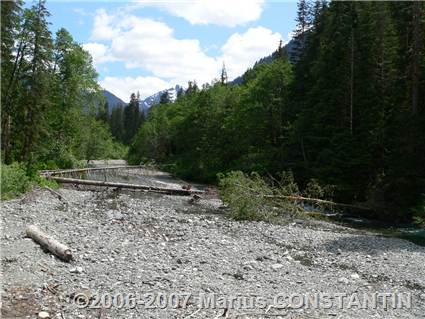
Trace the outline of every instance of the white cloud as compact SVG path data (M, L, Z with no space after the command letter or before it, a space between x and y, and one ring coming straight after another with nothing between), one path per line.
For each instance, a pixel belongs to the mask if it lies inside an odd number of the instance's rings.
M199 81L208 81L215 75L217 71L214 58L208 57L202 50L198 40L190 39L176 39L170 34L160 33L164 27L164 23L144 20L139 23L135 28L130 31L124 33L114 39L111 44L111 50L116 57L125 62L128 68L140 67L162 78L174 79L177 81L186 81L192 79L196 79ZM143 34L145 29L142 25L150 25L149 29L152 33Z
M234 78L242 74L258 60L261 58L270 54L278 48L279 42L282 38L279 33L274 33L269 29L259 26L261 27L251 28L242 34L238 33L231 35L225 44L221 48L223 54L221 58L225 61L229 78Z
M96 64L114 60L124 62L127 68L141 68L150 72L154 75L178 83L183 83L195 79L200 82L208 82L219 74L219 66L214 58L206 55L197 39L178 39L174 37L172 28L162 22L134 16L119 14L115 16L109 15L103 10L99 10L96 14L92 38L107 40L107 36L103 34L104 30L109 30L109 34L114 34L109 40L110 46L95 42L89 43L84 46L88 51L92 53Z
M264 4L264 0L203 0L181 1L165 1L139 0L137 3L144 6L155 6L167 11L169 13L176 16L184 18L192 24L213 24L232 27L254 21L260 18Z
M112 26L115 22L114 16L108 15L104 9L98 9L96 13L94 20L94 26L93 31L91 36L91 40L109 40L113 38L118 34L118 30Z
M177 84L184 85L191 80L196 80L199 84L210 82L215 78L219 77L222 65L224 61L228 72L229 80L241 75L259 59L272 53L277 47L282 36L264 27L249 28L245 33L233 33L219 49L221 53L217 56L209 56L197 39L179 39L174 36L174 30L164 22L118 13L114 15L109 15L103 10L99 10L95 19L93 34L98 38L103 39L105 44L94 42L85 44L84 48L92 54L97 67L103 63L111 61L122 61L127 68L136 68L153 75L149 77L126 78L108 77L100 82L104 87L122 98L127 99L131 92L140 90L144 97ZM100 36L103 29L109 30L114 37ZM97 22L103 17L107 23L101 24Z
M139 90L141 98L145 98L154 94L162 90L175 86L169 82L168 82L156 77L147 76L147 77L140 76L138 77L106 77L104 80L100 81L100 85L105 89L111 92L117 96L125 102L129 101L130 95L132 93L137 93Z
M116 60L111 54L109 49L106 45L98 43L87 43L82 45L84 50L88 51L91 55L93 58L94 64L97 65L102 64L100 63L108 62Z

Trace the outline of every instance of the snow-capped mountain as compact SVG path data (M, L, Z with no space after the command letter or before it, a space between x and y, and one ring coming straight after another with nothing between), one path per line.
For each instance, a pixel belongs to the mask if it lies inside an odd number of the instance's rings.
M139 102L139 106L141 111L145 113L150 109L152 105L160 103L160 99L163 94L167 91L170 99L173 103L175 101L178 91L183 88L177 84L175 87L160 91L154 94Z
M160 91L148 97L143 100L139 101L139 109L146 114L152 106L159 103L162 95L167 91L169 96L170 101L173 102L176 100L178 91L184 88L178 84L173 88L171 88ZM109 110L111 113L112 108L119 106L124 106L128 103L125 103L121 100L108 91L104 90L104 94L107 99L109 106ZM291 61L294 59L296 53L295 49L297 45L296 40L292 39L284 47L288 56ZM277 51L268 56L260 59L254 64L266 64L270 63L275 59L277 55ZM243 83L243 75L242 75L229 82L230 85L239 85Z

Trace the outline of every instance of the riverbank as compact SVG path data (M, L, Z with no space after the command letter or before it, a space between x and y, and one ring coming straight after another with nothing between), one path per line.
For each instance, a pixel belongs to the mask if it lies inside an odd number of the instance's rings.
M74 189L70 187L57 190L62 196L62 200L48 191L39 189L27 194L20 200L2 202L2 218L3 234L1 238L3 275L2 314L4 318L36 318L41 311L48 312L51 318L221 318L259 318L258 314L297 318L422 318L425 311L425 248L401 239L383 237L321 221L296 221L280 225L261 222L235 222L225 217L219 200L213 197L194 202L187 197L109 190ZM74 250L75 260L66 264L45 252L30 239L24 238L25 226L35 224ZM401 297L412 296L412 305L402 303L402 309L393 309L392 305L385 307L379 301L375 309L345 303L340 308L336 295L372 296L377 293L398 293ZM148 301L133 307L125 303L122 308L115 306L79 308L72 300L81 293L91 297L89 306L96 306L96 295L121 294L133 294L139 300ZM311 296L319 292L332 295L332 301L329 307L293 304L283 309L271 307L275 301L285 303L281 298L295 294ZM204 295L217 294L227 301L235 296L256 296L268 301L251 308L228 303L221 308L219 303L208 307L198 301ZM146 309L150 299L160 295L163 303L173 292L180 303L175 306L153 303L153 309ZM184 297L190 294L190 298L184 303Z

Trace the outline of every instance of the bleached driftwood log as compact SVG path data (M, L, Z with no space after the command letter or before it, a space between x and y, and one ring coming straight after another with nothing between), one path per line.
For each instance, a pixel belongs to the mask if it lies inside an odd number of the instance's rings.
M96 171L119 170L117 169L133 169L144 168L144 166L136 165L126 165L124 166L100 167L85 168L73 169L53 170L44 170L39 173L43 176L54 175L58 175L74 173L80 173Z
M349 204L338 203L326 200L319 199L313 198L309 198L301 196L296 196L274 195L264 195L265 198L276 199L281 199L295 201L305 202L314 204L327 206L332 207L338 207L357 210L362 211L371 211L372 209L368 207Z
M60 243L42 231L35 225L31 225L26 228L26 235L31 238L41 246L61 259L65 261L70 261L72 258L72 254L70 249L65 245Z
M128 189L138 189L148 191L156 192L173 195L184 195L186 196L194 194L200 194L204 193L203 191L182 189L178 189L166 188L133 184L122 183L112 182L108 182L92 180L88 180L68 178L52 176L47 176L48 179L54 180L60 183L66 183L87 185L108 187L112 187Z

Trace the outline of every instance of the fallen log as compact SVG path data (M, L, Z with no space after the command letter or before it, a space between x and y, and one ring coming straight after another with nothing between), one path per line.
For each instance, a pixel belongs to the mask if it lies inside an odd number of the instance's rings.
M31 238L37 243L45 249L52 253L61 259L65 261L69 261L72 259L72 255L71 250L67 246L60 243L51 237L47 234L41 231L36 225L31 225L26 228L26 235Z
M59 193L55 191L49 187L45 186L46 191L47 190L51 193L57 197L58 197L58 199L68 205L69 205L68 201Z
M350 204L338 203L326 200L305 197L301 196L273 195L264 195L265 198L277 199L281 199L288 200L304 202L321 205L329 206L334 207L338 207L351 209L365 211L372 211L372 209L368 207L363 206L359 206Z
M137 189L154 192L162 193L172 195L180 195L189 196L193 194L201 194L205 192L198 190L175 189L150 186L135 184L122 183L114 182L110 182L91 180L87 180L68 178L53 176L46 176L47 179L51 179L56 181L60 183L68 183L80 185L86 185L106 187L112 187L132 189Z
M82 172L99 171L106 170L127 169L131 169L144 168L144 166L138 165L124 165L126 166L121 165L121 166L102 167L82 168L74 169L54 170L45 170L40 172L41 176L58 175L72 173Z

